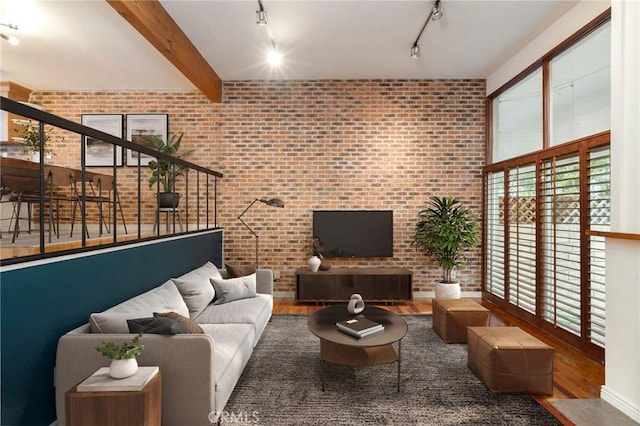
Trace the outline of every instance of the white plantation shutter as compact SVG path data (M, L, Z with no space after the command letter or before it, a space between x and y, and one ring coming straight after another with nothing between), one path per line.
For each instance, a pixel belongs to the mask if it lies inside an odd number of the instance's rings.
M505 295L505 260L504 215L503 203L505 198L504 187L504 172L500 172L490 173L486 175L485 196L485 212L484 217L486 241L485 269L486 273L486 290L503 299Z
M598 358L603 357L605 338L605 239L588 231L608 231L610 220L610 172L609 135L605 134L514 160L485 168L484 205L484 291L491 301Z
M580 184L580 160L577 153L563 158L553 158L542 163L540 180L541 190L541 204L540 219L542 223L542 258L543 280L541 284L542 296L542 316L545 321L579 336L581 332L581 291Z
M508 288L509 302L531 313L536 313L536 239L535 190L536 175L535 170L535 165L531 164L514 168L509 170L508 199L506 206L508 213L508 243L509 275Z
M591 235L589 239L589 316L586 320L588 321L588 337L591 343L604 348L605 344L605 244L604 237ZM591 230L598 231L610 231L610 152L609 147L589 152L588 171L589 224Z

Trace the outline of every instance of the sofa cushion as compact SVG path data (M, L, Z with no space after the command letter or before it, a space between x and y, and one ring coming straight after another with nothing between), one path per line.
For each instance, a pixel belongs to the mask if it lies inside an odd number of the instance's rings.
M125 334L129 333L127 320L136 318L142 315L147 315L143 313L111 312L105 312L101 313L92 313L89 318L90 328L92 333L120 333Z
M161 334L165 335L186 334L190 334L189 330L184 325L178 321L167 317L151 317L147 318L139 318L127 320L128 327L130 333L134 333Z
M216 385L220 384L224 375L234 379L234 386L241 373L252 352L255 333L253 326L250 324L203 324L202 326L206 334L212 337L215 343L215 349L213 366Z
M242 323L247 324L255 324L264 310L271 311L272 299L271 295L258 294L257 297L239 300L229 303L218 305L209 305L195 320L200 324Z
M256 267L252 265L234 265L224 264L228 274L228 278L236 278L244 276L250 275L256 272Z
M224 304L229 302L247 298L252 298L256 297L256 274L254 273L250 275L242 277L227 279L227 280L220 278L212 278L211 283L215 289L216 293L216 298L214 302L214 305Z
M155 317L164 317L172 319L177 321L184 325L191 334L204 334L204 330L194 321L187 317L181 315L175 312L164 312L160 313L154 312L153 315Z
M90 324L91 332L96 333L128 333L128 327L126 320L135 318L152 317L154 312L164 312L173 311L185 316L189 315L187 307L182 297L173 282L169 280L162 285L137 296L127 300L103 312L90 314Z
M189 311L188 315L192 318L196 317L214 298L215 294L215 290L210 281L211 278L222 279L217 267L208 261L206 264L179 277L172 279L185 302Z

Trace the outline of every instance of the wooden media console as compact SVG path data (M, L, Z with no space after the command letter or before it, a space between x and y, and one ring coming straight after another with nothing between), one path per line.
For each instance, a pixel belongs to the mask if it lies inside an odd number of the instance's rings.
M409 300L413 300L412 285L412 271L402 268L393 268L356 267L352 268L333 268L328 271L313 272L303 268L296 270L296 301L303 302L347 302L353 293L360 293L365 301L380 302L389 302Z

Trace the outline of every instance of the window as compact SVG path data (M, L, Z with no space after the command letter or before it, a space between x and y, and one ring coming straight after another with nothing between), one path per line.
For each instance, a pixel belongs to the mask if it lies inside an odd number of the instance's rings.
M596 232L609 230L610 206L610 117L610 33L609 12L606 12L531 67L532 71L523 74L490 97L491 149L484 173L484 252L483 297L528 322L558 337L596 359L604 360L605 332L605 240Z
M542 70L539 68L526 78L495 98L493 102L493 133L492 137L493 145L492 159L496 162L542 149L543 144L542 133Z
M551 101L552 108L551 119L551 136L550 145L556 145L610 129L610 96L611 92L610 57L610 22L607 22L592 33L550 61Z

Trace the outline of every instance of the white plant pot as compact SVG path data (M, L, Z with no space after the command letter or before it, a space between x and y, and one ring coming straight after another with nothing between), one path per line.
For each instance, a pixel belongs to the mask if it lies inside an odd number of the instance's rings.
M312 256L308 261L309 267L312 272L317 272L319 268L321 263L321 259L320 258L316 256Z
M138 368L138 364L136 358L131 358L129 359L113 359L109 368L109 374L111 378L117 379L121 379L129 377L133 375L137 372Z
M438 282L435 287L435 295L437 299L459 299L461 296L461 288L459 282L451 283L444 283Z

